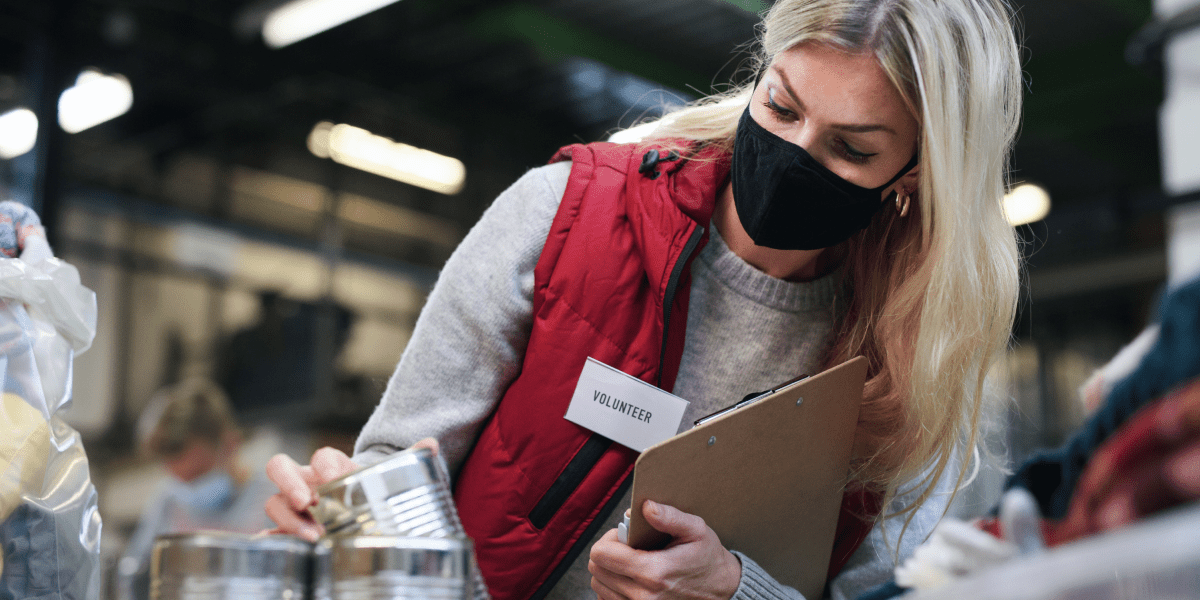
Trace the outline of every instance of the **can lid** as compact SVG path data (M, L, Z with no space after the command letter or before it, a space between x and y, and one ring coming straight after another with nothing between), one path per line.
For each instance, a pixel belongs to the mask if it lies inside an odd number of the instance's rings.
M302 581L311 563L313 544L292 536L263 534L255 535L221 532L202 532L198 533L163 535L157 538L152 551L150 575L153 581L176 580L180 578L225 578L232 577Z
M360 520L360 510L365 508L370 518L380 522L387 521L394 510L393 503L404 494L423 489L449 497L449 478L443 460L425 448L412 448L398 453L379 463L365 467L347 475L317 487L318 501L310 510L314 518L328 529L342 529L345 525Z
M318 486L317 491L318 495L327 495L340 488L360 483L364 478L386 476L388 472L403 471L412 466L424 466L434 473L431 478L438 478L437 470L432 452L426 448L410 448L399 452L378 463L363 467L344 476Z
M300 538L282 534L248 534L213 530L196 532L168 534L156 536L155 548L189 548L275 551L299 554L307 554L311 552L313 544Z

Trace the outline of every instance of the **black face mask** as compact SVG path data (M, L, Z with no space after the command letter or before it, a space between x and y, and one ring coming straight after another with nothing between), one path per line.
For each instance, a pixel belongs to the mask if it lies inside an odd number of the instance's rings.
M868 226L873 216L882 206L880 194L916 166L918 159L916 154L899 173L883 186L872 189L862 188L843 179L822 165L801 147L785 140L766 130L752 118L748 107L740 119L733 150L731 175L736 208L741 224L756 245L779 250L812 250L836 246Z

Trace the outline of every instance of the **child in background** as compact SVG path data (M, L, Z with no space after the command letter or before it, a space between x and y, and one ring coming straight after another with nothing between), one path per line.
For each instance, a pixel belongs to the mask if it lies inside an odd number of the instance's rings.
M252 477L252 472L238 460L242 434L225 395L215 383L202 379L191 379L159 391L139 420L139 441L144 451L161 462L172 477L165 490L147 506L119 565L119 597L123 600L148 598L150 557L155 538L160 535L208 530L254 533L274 526L262 511L263 502L274 493L274 484L262 477Z

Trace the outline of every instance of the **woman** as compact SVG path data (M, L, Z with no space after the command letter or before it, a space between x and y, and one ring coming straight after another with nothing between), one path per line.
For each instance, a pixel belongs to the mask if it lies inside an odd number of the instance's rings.
M446 265L381 403L357 443L355 459L320 450L307 468L278 456L268 470L283 491L266 508L283 530L314 536L319 532L302 511L313 502L311 486L429 436L437 438L456 476L456 500L492 594L498 598L575 597L595 591L601 598L799 596L734 549L727 550L699 519L666 506L646 506L650 523L676 537L670 549L643 554L621 546L610 531L628 501L627 477L636 454L561 419L588 355L692 401L685 421L750 392L863 354L871 364L855 445L855 476L842 515L866 515L864 527L840 529L831 594L849 598L887 577L894 561L930 530L949 502L938 486L953 490L966 469L951 458L975 444L984 375L1009 336L1017 293L1018 251L999 204L1020 107L1019 55L1003 0L779 0L765 16L762 54L756 82L673 114L640 146L589 145L564 148L551 165L530 171L499 198Z

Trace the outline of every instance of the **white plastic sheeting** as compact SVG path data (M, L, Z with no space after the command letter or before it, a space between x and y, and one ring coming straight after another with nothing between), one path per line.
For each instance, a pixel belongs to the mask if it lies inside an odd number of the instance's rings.
M79 433L64 422L59 414L70 405L73 357L90 346L96 327L96 295L82 285L75 267L52 257L39 260L0 259L0 367L3 373L3 395L0 399L0 419L6 423L6 435L0 437L0 550L3 554L3 565L0 569L0 598L35 598L41 600L96 600L101 586L99 552L101 525L96 490L90 479L88 464Z

